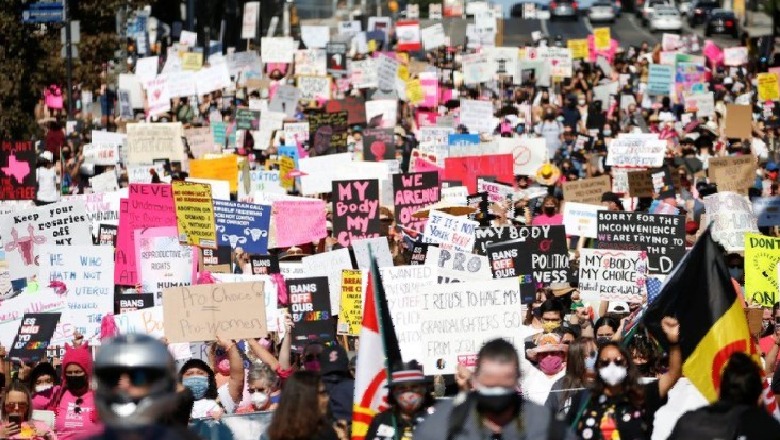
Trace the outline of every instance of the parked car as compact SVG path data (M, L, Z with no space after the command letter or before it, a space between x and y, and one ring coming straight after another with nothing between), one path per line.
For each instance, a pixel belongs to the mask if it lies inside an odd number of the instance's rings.
M576 20L578 13L578 5L576 1L572 0L552 0L549 7L550 9L550 16L551 20L559 18L567 18Z
M727 34L735 38L739 38L738 21L733 12L721 9L715 9L710 14L705 26L705 36L709 37L714 34Z
M548 11L548 3L544 0L521 0L521 1L513 5L510 11L510 18L524 18L524 9L528 8L534 10L534 15L540 11Z
M680 2L679 1L678 7L679 11L682 15L687 17L690 14L692 5L692 0L684 0Z
M589 18L591 22L614 22L616 17L614 8L611 2L604 0L599 0L592 5L588 14L588 18Z
M668 0L646 0L643 6L642 13L641 21L643 26L648 26L651 15L652 15L653 11L656 6L665 5L671 6Z
M682 32L682 18L678 10L672 6L660 5L655 7L650 19L649 27L651 31L667 31Z
M712 0L694 0L694 1L691 7L691 12L688 16L689 27L693 28L701 24L706 22L711 12L716 9L720 8L718 1Z

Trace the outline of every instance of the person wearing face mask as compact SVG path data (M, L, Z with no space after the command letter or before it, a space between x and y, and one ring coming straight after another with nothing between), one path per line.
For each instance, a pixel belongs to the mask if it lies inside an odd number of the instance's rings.
M249 371L247 377L248 392L250 402L239 407L236 411L237 414L261 411L274 411L278 405L281 391L279 376L266 364L257 362L253 365Z
M521 377L520 364L516 348L505 339L495 339L484 343L477 356L476 371L463 383L468 385L455 399L443 401L435 406L432 413L418 426L414 433L414 440L482 440L486 439L525 440L562 439L571 440L578 438L567 426L552 415L550 411L542 406L523 399L517 388L518 381Z
M586 362L586 357L588 345L584 342L579 340L569 344L566 361L565 375L556 381L552 386L545 403L545 406L559 416L565 418L569 424L573 421L575 410L580 407L582 402L582 396L585 390L587 369Z
M600 345L605 344L611 341L620 341L620 329L621 325L619 320L609 315L604 315L595 322L594 327L596 335L596 343Z
M627 350L615 342L609 342L600 346L596 362L597 377L588 397L578 411L575 419L576 431L580 438L597 440L618 438L633 439L651 439L655 412L665 403L669 391L682 375L682 357L679 345L679 323L676 318L665 317L660 324L669 344L669 369L658 380L644 385L640 384L640 374Z
M98 433L103 429L97 412L94 393L90 387L90 381L92 374L92 357L87 343L83 341L83 336L78 335L74 340L74 346L66 345L62 364L64 381L62 387L53 404L55 415L55 431L58 438L68 440L81 438Z
M627 350L631 355L633 362L637 369L641 377L639 382L644 383L655 380L657 376L657 366L658 356L655 344L646 334L643 325L637 331L628 344Z
M204 418L209 417L218 417L224 412L217 400L217 387L213 372L206 362L200 359L194 358L185 362L178 373L179 381L183 387L190 391L193 396L194 401L190 415L190 419Z
M368 428L365 440L411 440L415 429L424 419L428 413L428 409L435 403L432 392L433 379L425 376L421 367L417 361L413 360L394 366L388 386L388 401L390 408L375 415Z
M565 308L562 302L556 298L550 297L550 299L545 299L537 309L535 306L533 313L535 319L538 319L542 332L535 332L527 337L524 342L525 348L527 350L535 348L540 338L545 334L550 333L560 327L563 323L563 319L565 312Z
M569 346L562 342L561 332L557 330L554 332L542 335L539 339L536 348L526 350L527 358L521 359L521 372L522 376L521 389L525 398L530 401L540 405L544 404L554 383L565 375L566 361L566 354Z
M729 272L731 278L740 284L744 285L744 260L742 256L736 253L728 254L726 258Z
M563 225L563 215L559 212L560 208L560 202L555 196L546 196L543 201L542 206L542 214L535 216L532 221L532 226L553 225Z
M222 408L228 413L232 413L243 399L243 395L245 379L245 368L243 356L245 342L241 341L236 342L228 340L222 340L218 336L212 346L212 350L210 360L213 366L214 378L217 387L218 399Z
M61 388L55 368L48 362L41 362L31 370L27 383L28 387L32 392L32 404L34 410L52 410L52 404L55 396L59 394Z

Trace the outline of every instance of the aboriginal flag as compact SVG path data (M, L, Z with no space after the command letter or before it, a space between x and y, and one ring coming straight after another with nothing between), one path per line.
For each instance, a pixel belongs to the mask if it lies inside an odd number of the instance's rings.
M710 402L717 400L721 374L730 355L735 352L744 352L759 360L754 344L751 340L743 305L732 284L723 252L713 239L709 227L697 241L692 249L669 276L655 301L649 304L644 319L647 328L661 341L666 342L660 324L664 316L675 316L680 324L680 344L683 360L683 373Z

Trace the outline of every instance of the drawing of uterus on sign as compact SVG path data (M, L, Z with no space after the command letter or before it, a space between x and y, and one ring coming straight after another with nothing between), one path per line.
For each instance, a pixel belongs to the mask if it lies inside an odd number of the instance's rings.
M28 266L37 265L34 251L34 244L42 244L46 242L46 235L35 236L34 225L30 224L28 226L29 237L19 238L16 228L12 228L11 233L13 240L5 245L5 251L10 252L17 249L25 265Z

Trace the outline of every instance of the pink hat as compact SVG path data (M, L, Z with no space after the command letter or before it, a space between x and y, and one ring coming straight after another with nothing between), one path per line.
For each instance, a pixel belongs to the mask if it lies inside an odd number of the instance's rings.
M62 363L62 374L65 375L65 371L68 365L75 364L83 369L88 378L92 375L92 365L93 361L88 344L86 341L80 346L74 348L67 344L65 346L65 354Z

